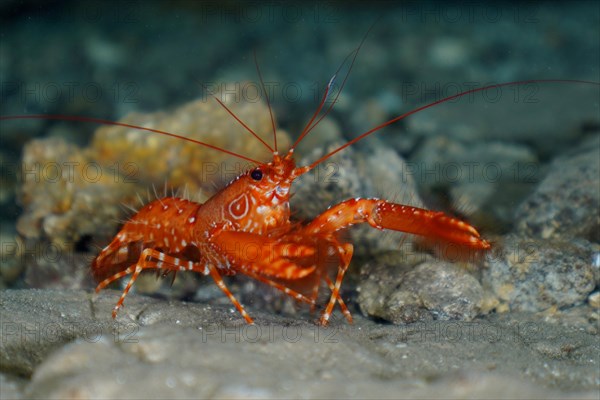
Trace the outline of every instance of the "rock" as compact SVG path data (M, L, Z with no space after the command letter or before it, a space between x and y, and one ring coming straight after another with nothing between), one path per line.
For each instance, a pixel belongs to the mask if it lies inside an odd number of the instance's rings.
M430 112L417 113L406 120L409 134L422 137L444 136L469 142L485 139L493 141L531 143L534 150L543 157L550 157L571 146L574 140L583 136L583 131L576 129L587 124L597 126L599 122L598 95L596 88L591 85L580 85L566 84L558 86L547 84L531 84L517 87L508 87L477 93L472 96L466 96L452 104L438 107ZM476 86L483 87L483 82L474 82Z
M25 285L31 288L50 289L86 289L95 287L96 283L92 275L90 267L94 257L91 253L71 252L62 252L58 249L46 244L42 246L39 242L37 245L28 241L23 243L23 247L28 250L27 256L22 256L26 266L25 279Z
M414 177L419 186L429 193L434 193L441 190L449 193L451 203L458 209L469 215L480 213L492 214L502 222L512 223L513 212L506 213L503 208L521 198L522 192L516 184L523 183L531 185L539 179L537 175L538 167L537 158L529 147L521 144L497 141L492 142L456 139L446 135L441 135L426 139L412 156L408 165L414 173Z
M15 375L11 375L0 372L0 398L5 399L18 400L26 398L23 393L26 385L28 381L22 378Z
M114 327L114 332L120 332L118 324L113 326L112 321L99 321L92 317L89 296L82 291L65 292L33 290L16 291L6 290L0 293L0 308L2 315L0 350L0 364L3 370L12 373L26 376L31 375L35 367L53 351L59 348L66 343L78 337L93 341L99 335L106 334L110 335Z
M363 133L380 124L386 121L388 113L381 98L374 97L376 98L366 99L360 102L356 110L351 113L351 124L356 130L356 135Z
M456 68L463 67L466 62L472 57L470 46L464 41L449 37L442 37L434 42L432 47L427 52L429 57L434 64L444 68Z
M595 398L600 375L589 356L600 351L596 336L545 322L540 317L520 313L489 316L479 321L428 321L401 327L374 323L356 315L355 325L349 325L341 318L325 329L309 322L283 318L274 314L257 313L257 325L246 325L226 308L207 307L203 304L169 303L132 295L116 321L111 320L110 311L119 294L110 291L91 304L87 293L81 291L9 290L0 293L0 309L2 316L1 392L15 398L158 398L239 397L284 398L297 397L299 393L306 398L354 397L367 398L438 398L493 398L500 392L507 398L545 397ZM8 330L14 323L32 326L39 325L28 336L53 326L55 334L39 334L36 340L23 340ZM23 360L29 360L28 368L22 370ZM18 371L27 378L16 377ZM40 352L51 346L53 351ZM73 328L77 321L82 328Z
M595 272L590 261L593 253L598 251L598 246L585 241L571 242L556 240L544 240L525 238L512 234L506 236L485 259L486 267L483 271L483 284L491 288L496 295L513 310L528 311L541 311L553 307L563 308L582 303L585 301L596 285Z
M9 156L4 152L8 150L3 148L0 152L0 207L7 212L15 207L15 202L18 174L18 163L14 161L14 157ZM7 215L0 215L0 220L5 219Z
M593 293L588 297L588 302L590 306L596 309L600 309L600 292L597 291Z
M560 157L553 161L546 176L537 188L518 208L515 213L516 231L527 236L546 239L559 239L568 240L575 237L600 242L600 183L600 136L596 135L574 150Z
M457 320L470 321L480 314L484 300L484 292L478 281L458 265L429 258L416 256L409 259L397 253L398 258L381 259L367 263L361 270L361 280L357 289L359 293L358 302L362 312L368 316L390 321L396 324L403 324L431 320Z
M13 233L6 232L2 230L0 233L0 258L2 262L0 264L0 282L6 284L10 284L19 278L24 268L23 241L18 236Z
M581 330L593 335L598 335L600 332L600 327L599 323L600 319L599 309L590 302L590 299L593 295L588 296L588 304L583 304L563 309L559 309L556 307L552 307L539 314L543 317L545 322L549 322L553 324L560 325L566 329L575 330Z

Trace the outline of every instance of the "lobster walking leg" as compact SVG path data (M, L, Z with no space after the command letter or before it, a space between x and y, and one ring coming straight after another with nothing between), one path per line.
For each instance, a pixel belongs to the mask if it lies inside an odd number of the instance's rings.
M136 281L140 273L145 269L161 269L164 261L166 269L178 270L185 269L181 260L173 257L168 256L154 249L148 248L142 251L136 264L103 280L96 288L96 293L107 286L114 281L119 279L127 275L132 274L132 275L119 300L113 309L112 314L113 319L116 318L117 312L122 306L125 298L134 282ZM187 262L189 269L191 269L193 262ZM159 260L158 262L151 261L153 258ZM172 265L174 267L168 267Z
M102 281L96 288L96 293L113 282L128 275L132 275L119 301L113 310L113 318L116 318L117 312L123 305L124 300L130 289L133 284L137 279L142 270L147 269L153 269L162 270L164 273L182 271L193 271L206 275L210 273L217 284L224 292L248 322L252 321L248 316L241 305L229 291L226 287L219 274L212 273L210 267L206 268L203 263L182 260L159 252L153 249L148 248L143 251L139 258L138 263ZM269 285L300 301L313 305L315 301L279 283L259 275L252 271L246 270L245 274L259 281Z
M246 275L261 282L271 286L281 291L287 295L295 299L309 304L312 306L315 304L315 300L307 297L304 295L285 286L281 284L254 273L250 271L243 271Z
M342 298L339 296L339 292L338 290L337 302L339 303L340 307L341 310L344 315L349 323L353 323L353 319L351 314ZM332 292L333 293L335 287L334 284L329 277L326 276L325 279L327 284L329 288Z
M338 253L341 257L341 263L338 269L335 283L333 285L329 285L332 292L330 299L325 309L322 313L319 323L323 326L326 326L335 305L336 301L339 301L341 308L349 322L351 322L352 318L347 308L341 299L339 292L343 278L352 258L353 252L353 246L348 243L337 245Z
M320 285L322 278L324 280L327 286L333 293L334 289L334 284L328 276L323 274L322 269L317 269L315 272L315 281L316 283L313 287L311 296L312 302L310 312L314 313L316 306L316 299L318 298L318 294ZM336 299L340 306L342 312L350 324L354 321L338 290Z
M248 323L252 325L253 321L242 306L229 290L226 286L216 268L212 263L206 263L206 267L201 263L186 261L165 254L151 248L148 248L143 250L136 265L128 268L102 281L96 288L97 293L112 282L130 274L133 274L129 281L112 313L112 317L116 318L118 310L122 307L124 300L130 289L142 270L147 269L156 269L178 271L182 271L187 270L199 272L205 275L210 274L219 288L225 293L246 321Z
M209 271L213 279L217 285L225 294L230 300L244 318L248 324L254 324L254 322L250 316L247 313L241 304L237 300L229 290L226 286L219 273L216 267L211 263L209 263L208 266Z
M314 300L307 297L277 282L256 274L252 271L244 270L244 274L250 277L275 288L283 292L287 295L296 299L297 300L313 305L315 304ZM157 269L168 269L164 272L181 270L181 268L175 265L164 262L148 261L149 264L153 263ZM189 270L206 275L207 270L201 263L193 263L193 268L185 268L185 270ZM164 267L168 264L168 268Z

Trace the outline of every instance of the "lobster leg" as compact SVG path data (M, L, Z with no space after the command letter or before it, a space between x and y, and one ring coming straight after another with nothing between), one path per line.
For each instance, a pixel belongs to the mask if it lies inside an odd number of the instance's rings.
M316 282L313 288L311 296L313 303L310 308L310 313L313 314L315 310L316 306L316 301L318 297L319 289L321 284L322 270L320 269L316 269L315 274L316 274L316 278L315 280Z
M316 306L316 298L317 300L320 284L322 278L324 280L330 290L333 292L334 288L334 284L328 276L323 274L321 269L317 269L315 272L316 276L316 283L313 288L311 296L312 301L310 310L311 314L315 312L314 311ZM342 312L350 324L354 321L346 305L338 291L337 300L340 306Z
M210 274L213 279L219 288L224 292L249 325L253 323L252 319L226 286L216 268L213 264L209 263L205 267L200 263L195 263L191 261L184 261L178 258L172 257L151 248L148 248L143 250L136 265L130 267L102 281L96 288L97 293L112 282L132 273L132 275L119 300L113 309L112 315L113 319L116 318L117 312L122 306L125 298L133 284L143 269L158 269L178 271L183 271L188 270L198 272L206 275Z
M315 300L307 297L302 294L287 287L277 282L268 279L251 271L243 270L244 274L248 276L261 282L271 286L281 291L287 295L296 299L296 300L304 302L313 305L315 304Z
M377 199L362 199L358 198L345 201L332 207L316 218L304 228L303 232L308 235L320 235L329 236L340 230L358 223L366 222L378 229L390 229L443 240L476 249L490 249L489 243L481 238L478 232L473 227L462 221L448 216L441 212L436 212L414 207L397 204ZM323 312L320 321L321 325L326 325L333 309L335 302L339 297L339 289L351 258L344 255L349 250L338 246L342 259L329 303Z
M336 299L338 301L341 310L344 315L349 323L353 323L353 319L351 314L342 298L338 295ZM334 284L329 277L326 276L325 279L328 286L332 292L333 293L335 287ZM339 290L338 293L339 295Z
M315 301L279 283L259 275L258 275L251 271L244 271L244 274L250 277L275 288L283 292L287 295L294 298L299 301L305 302L309 304L313 305ZM177 271L178 270L189 270L200 273L205 275L207 271L202 264L198 263L193 263L193 268L183 268L172 265L174 264L169 264L169 270ZM153 268L164 269L164 265L167 264L166 261L161 264L161 262L150 261L148 262L157 265Z
M338 269L335 283L333 285L329 285L332 292L330 299L325 309L322 313L319 323L323 326L326 326L335 305L336 301L339 301L341 308L349 322L351 322L352 318L347 308L341 299L339 292L343 278L352 258L353 252L353 247L350 243L337 245L338 253L341 257L341 264Z
M118 302L113 309L112 314L112 319L116 318L117 312L122 306L125 298L129 291L143 269L159 269L163 267L163 262L165 266L173 265L173 270L186 269L180 259L171 257L151 248L147 248L142 251L136 264L131 266L124 270L113 275L99 283L96 289L96 293L107 286L114 281L130 274L132 275L121 296ZM193 263L188 261L187 264L189 269L192 267ZM160 260L157 262L152 262L152 258Z
M129 274L133 274L124 291L119 301L113 310L113 318L115 318L118 311L123 305L123 302L130 289L142 270L147 269L152 269L163 270L164 272L173 271L192 271L200 273L204 275L210 274L218 285L230 299L248 323L252 323L252 320L244 310L242 306L226 287L217 271L216 277L209 268L205 268L203 264L190 261L183 261L180 259L166 255L155 250L149 248L144 250L137 264L106 279L97 286L96 293L114 281L119 279ZM313 300L277 282L273 281L249 271L244 271L247 275L273 287L296 299L311 304L315 304Z
M216 267L212 264L208 264L209 271L215 282L220 289L224 292L240 313L244 318L249 325L254 323L251 317L247 313L241 304L237 300L229 290L226 286L221 277Z

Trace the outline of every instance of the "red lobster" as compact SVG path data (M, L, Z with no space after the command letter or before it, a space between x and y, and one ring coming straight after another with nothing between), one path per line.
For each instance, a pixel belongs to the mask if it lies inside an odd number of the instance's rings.
M254 322L225 285L221 276L242 273L268 284L301 301L314 304L318 286L323 278L332 291L330 300L321 316L320 323L326 325L337 300L349 322L352 318L339 295L340 286L353 254L353 245L340 241L338 232L352 225L366 222L378 229L389 229L438 238L478 249L489 249L489 243L482 239L476 229L464 222L447 216L441 212L435 212L376 199L351 199L331 207L308 224L291 223L289 202L291 185L295 179L316 166L296 167L292 148L284 157L275 152L271 162L257 167L240 176L203 204L175 197L158 199L148 204L126 223L116 237L98 256L92 264L92 271L99 284L96 291L127 275L131 277L113 311L114 318L130 288L144 269L159 269L163 271L193 271L212 276L218 286L229 298L248 323ZM314 296L308 297L282 283L297 281L293 286L312 284ZM327 273L333 259L337 264L337 275L333 284ZM135 264L123 269L123 263L132 257L139 258Z
M259 165L239 176L203 204L176 197L159 198L145 206L127 222L109 245L101 251L92 264L92 272L99 284L96 291L125 276L132 275L112 313L115 317L132 285L143 270L156 269L166 274L179 271L192 271L211 276L248 323L254 322L223 282L222 276L241 273L272 286L293 297L314 307L319 288L324 283L331 291L329 302L322 312L319 323L326 326L337 301L348 322L352 322L352 318L339 293L342 282L353 255L353 246L340 238L341 231L355 224L366 223L377 229L388 229L405 232L454 243L477 250L489 250L490 244L481 238L477 230L468 224L445 214L377 199L354 198L333 206L310 222L305 224L290 221L290 190L295 179L308 172L337 152L378 130L424 108L440 103L440 101L405 114L376 127L322 157L308 166L297 167L294 158L294 149L298 144L330 110L335 100L323 116L315 122L325 104L333 79L329 84L318 108L298 139L285 155L278 154L275 124L267 95L274 136L274 149L265 142L219 100L215 98L238 122L273 152L273 160L267 164L252 160ZM140 128L172 136L176 135L145 128ZM244 156L225 151L240 158L249 159ZM361 46L356 51L350 69ZM263 81L257 63L258 74Z

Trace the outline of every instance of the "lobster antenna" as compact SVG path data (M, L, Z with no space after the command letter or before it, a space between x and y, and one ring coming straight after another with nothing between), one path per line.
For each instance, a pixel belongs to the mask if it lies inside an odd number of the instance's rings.
M327 116L337 101L348 79L358 55L370 32L381 18L380 16L369 28L361 40L358 47L349 54L346 57L328 84L326 91L317 110L313 115L313 116L303 130L301 134L292 147L292 149L296 147L303 138L314 128L319 124L321 120ZM347 72L335 97L323 115L313 124L312 124L320 112L328 96L335 77L337 76L342 68L353 54L354 54Z
M144 131L156 133L201 145L227 154L247 161L261 165L264 165L264 163L225 149L197 140L180 135L156 129L103 119L87 117L63 115L58 115L50 114L46 115L42 114L36 114L32 115L0 116L0 121L8 120L31 119L58 120L84 122L88 122L106 125L119 126Z
M600 86L600 82L587 81L583 80L553 79L542 79L538 80L532 80L516 81L491 85L479 88L468 90L433 102L416 108L377 126L365 132L334 150L323 156L308 166L308 170L311 170L319 164L342 150L363 139L385 127L395 123L411 115L432 107L466 95L494 88L499 88L507 86L512 86L528 84L549 83L573 83L590 84Z
M274 151L262 138L238 117L217 97L200 81L196 80L197 83L203 87L205 91L219 103L232 117L250 133L272 152Z
M269 96L264 83L259 65L257 59L256 50L253 51L254 60L256 68L266 100L269 111L272 126L274 141L274 152L277 153L278 149L277 142L276 127L274 118L270 102Z
M329 96L329 94L336 76L335 74L330 80L325 90L325 92L321 100L317 109L311 118L307 126L308 127L314 120L317 117L326 101ZM290 150L294 150L295 148L306 135L306 126L302 133L291 147Z

